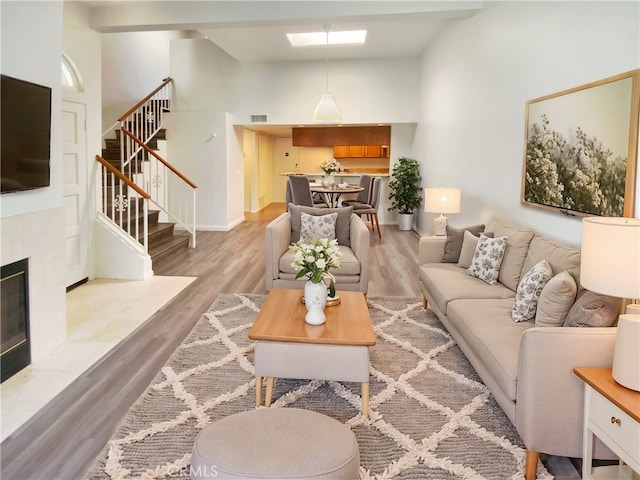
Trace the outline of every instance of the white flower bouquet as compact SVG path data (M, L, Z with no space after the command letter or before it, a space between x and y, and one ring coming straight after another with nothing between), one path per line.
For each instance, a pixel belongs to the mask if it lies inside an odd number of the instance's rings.
M329 296L334 297L335 293L334 277L329 271L330 269L343 267L340 261L342 254L335 239L330 241L326 239L318 239L315 243L309 243L302 240L291 244L289 248L293 255L294 260L291 265L297 272L296 279L306 276L314 283L329 282Z
M330 175L334 173L340 172L342 168L341 164L334 158L330 158L323 161L320 166L325 175Z

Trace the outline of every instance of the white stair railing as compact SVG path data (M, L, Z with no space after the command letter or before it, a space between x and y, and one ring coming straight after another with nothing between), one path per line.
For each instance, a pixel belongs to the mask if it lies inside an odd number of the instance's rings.
M134 155L129 155L132 159L127 167L134 183L150 194L150 201L191 235L191 247L196 248L196 185L157 153L151 149L126 128L122 128L122 135L127 138L125 153L129 154L131 150L140 150Z
M120 154L121 161L120 170L127 178L143 192L148 195L148 200L191 235L191 247L196 248L196 190L197 186L155 152L146 144L162 129L164 113L170 111L171 78L166 78L158 87L122 116L118 120L103 136L107 135L119 126ZM145 198L136 190L129 188L127 192L129 201L137 203L139 198ZM143 240L137 236L145 246L148 242L148 231L145 226ZM142 207L147 212L149 202L141 201L146 206Z
M111 221L113 225L120 229L122 234L132 237L135 241L134 245L139 247L143 253L148 254L148 206L150 195L132 182L110 163L99 155L96 155L96 159L101 165L100 173L101 183L101 213Z

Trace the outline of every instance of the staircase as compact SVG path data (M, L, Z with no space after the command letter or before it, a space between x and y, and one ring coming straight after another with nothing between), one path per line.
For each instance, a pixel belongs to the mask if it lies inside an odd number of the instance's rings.
M147 214L148 222L148 253L151 258L152 262L168 256L177 249L188 248L190 237L186 235L175 235L175 222L159 222L160 210L150 209ZM108 185L107 190L107 216L115 221L114 215L122 213L123 217L131 219L129 228L126 223L123 228L127 231L136 229L131 227L138 225L138 232L129 233L141 243L143 242L142 225L144 213L142 202L138 201L133 201L129 198L128 189L122 189L122 197L117 197L120 191L119 187ZM106 147L102 149L102 157L117 169L122 171L120 130L118 128L115 139L104 139ZM141 168L148 159L148 154L143 150L138 154L141 161L133 163L138 167L131 170L124 169L125 176L133 180L132 174L142 174ZM157 145L158 140L166 140L166 129L161 129L147 142L147 146L153 150L158 150ZM128 206L123 209L112 208L114 197L119 202L125 201ZM116 189L118 193L113 193L110 189Z
M170 108L171 78L165 78L161 85L134 106L103 134L104 147L101 155L96 155L96 160L99 164L100 177L98 189L101 199L98 219L108 233L102 242L111 250L120 251L117 263L104 265L110 276L114 274L111 270L121 271L125 265L132 265L132 270L127 275L147 275L153 262L190 245L196 247L196 185L158 153L158 141L166 139L166 132L163 126L163 116ZM178 224L182 230L176 234L175 229Z

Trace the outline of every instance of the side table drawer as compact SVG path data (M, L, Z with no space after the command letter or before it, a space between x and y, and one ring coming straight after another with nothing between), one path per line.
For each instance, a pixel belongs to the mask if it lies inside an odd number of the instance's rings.
M591 423L606 435L632 458L636 458L640 449L640 424L615 405L593 389L590 389L590 397L588 419Z

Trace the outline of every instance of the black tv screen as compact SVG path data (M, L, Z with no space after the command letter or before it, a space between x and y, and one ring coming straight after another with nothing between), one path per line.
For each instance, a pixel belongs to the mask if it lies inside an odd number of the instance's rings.
M0 74L0 143L1 155L0 162L1 192L4 193L46 187L50 185L50 144L51 122L51 88Z

